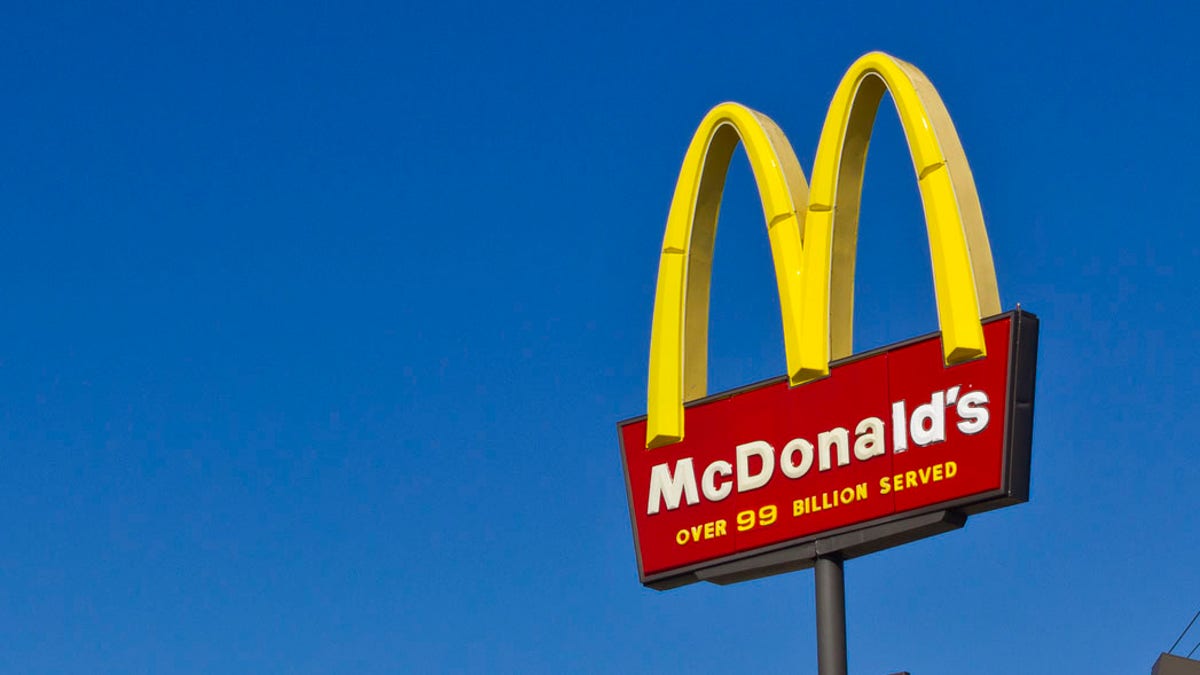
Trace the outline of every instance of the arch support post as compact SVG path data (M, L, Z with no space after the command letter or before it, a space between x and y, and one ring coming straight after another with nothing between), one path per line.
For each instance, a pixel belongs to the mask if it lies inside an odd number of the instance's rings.
M817 625L818 668L819 675L847 675L848 668L847 659L845 605L844 561L838 554L816 557L815 566L816 621Z

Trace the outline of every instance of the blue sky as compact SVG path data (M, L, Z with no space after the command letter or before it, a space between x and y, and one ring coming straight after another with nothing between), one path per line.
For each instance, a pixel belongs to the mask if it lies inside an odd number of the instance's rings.
M0 663L6 672L807 672L816 669L811 571L726 587L700 584L660 594L638 585L615 424L642 412L657 252L678 167L694 126L713 104L734 99L769 114L783 127L808 170L828 101L845 68L861 53L879 48L918 65L942 92L972 165L992 242L1004 307L1019 303L1042 318L1030 503L973 518L963 530L846 563L850 670L865 673L1146 672L1200 606L1197 416L1197 272L1200 250L1193 8L1178 6L928 4L920 7L682 2L666 4L278 3L37 4L4 11L0 122L0 290ZM936 318L920 202L896 116L885 103L868 161L859 253L856 348L872 347L935 330ZM720 390L782 373L785 359L767 240L748 165L736 156L724 204L714 274L710 388Z

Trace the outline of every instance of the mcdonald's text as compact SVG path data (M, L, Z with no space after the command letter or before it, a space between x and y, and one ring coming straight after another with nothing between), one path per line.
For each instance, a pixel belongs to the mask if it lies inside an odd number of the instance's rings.
M987 407L989 395L981 390L963 393L961 386L956 385L947 390L933 393L928 402L917 406L910 415L906 414L908 401L894 401L890 407L893 432L887 439L884 420L876 416L865 417L853 427L853 441L848 428L838 427L817 434L817 445L804 438L795 438L788 441L779 452L767 441L756 440L736 445L733 462L717 458L700 473L699 484L693 456L678 459L673 466L663 462L651 468L647 515L658 514L661 506L670 511L685 505L696 505L703 499L713 502L723 501L734 492L743 493L762 488L776 476L799 481L815 467L822 472L849 465L853 454L855 461L864 462L885 454L889 441L893 453L907 452L910 442L920 447L947 441L946 407L951 407L957 413L958 421L951 426L961 434L974 435L986 429L990 418ZM880 485L885 494L889 489L885 479ZM898 482L894 489L902 489Z

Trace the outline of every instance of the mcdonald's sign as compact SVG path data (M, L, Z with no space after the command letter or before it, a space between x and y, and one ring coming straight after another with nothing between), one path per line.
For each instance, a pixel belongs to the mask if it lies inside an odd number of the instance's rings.
M700 580L727 583L810 566L817 555L856 556L962 526L967 515L1027 501L1038 318L1019 308L1002 314L988 238L972 176L954 126L936 90L918 68L883 53L869 53L853 63L836 90L821 133L809 185L786 137L769 117L733 102L718 105L705 116L688 147L670 208L660 259L651 337L647 414L618 424L641 581L650 587L668 588ZM926 218L941 332L857 355L851 353L855 254L864 162L878 106L885 91L893 98L909 147ZM761 198L778 285L788 373L772 380L713 395L706 393L708 308L714 238L727 167L739 141L745 148Z

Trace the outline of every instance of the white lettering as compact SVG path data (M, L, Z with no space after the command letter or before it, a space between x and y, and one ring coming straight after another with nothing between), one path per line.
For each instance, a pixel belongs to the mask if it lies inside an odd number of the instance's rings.
M974 391L964 395L960 398L956 409L957 413L962 420L957 423L957 427L963 434L977 434L987 427L989 420L989 412L987 408L981 407L989 402L987 394L982 391Z
M819 471L828 471L831 467L831 448L837 446L837 462L839 467L849 464L849 458L850 448L848 430L838 427L818 435Z
M761 487L767 483L773 475L774 467L774 448L764 441L754 441L749 443L738 445L736 449L737 473L737 489L739 493L756 489ZM749 459L751 455L759 456L762 461L762 467L756 476L749 473Z
M787 477L795 479L804 476L811 468L813 461L813 444L803 439L798 438L792 440L784 447L780 457L780 468ZM796 452L800 452L801 458L799 464L794 463L793 458Z
M718 458L705 467L698 481L692 456L658 465L651 467L647 515L655 515L662 510L673 511L683 505L696 505L702 500L717 502L727 499L734 492L748 492L767 486L777 469L789 479L799 479L810 473L814 465L822 472L851 464L851 454L859 463L886 454L886 424L883 418L871 416L861 419L854 427L853 444L847 428L836 427L817 434L816 444L802 438L794 438L785 444L776 461L775 449L768 441L758 440L736 445L734 462ZM964 435L978 434L987 428L990 421L989 395L981 390L965 390L961 384L930 394L929 402L916 406L909 417L907 400L891 402L892 444L895 453L908 452L910 442L920 447L947 441L947 407L957 414L956 429ZM884 489L899 490L953 477L956 467L950 462L945 464L944 477L940 468L929 468L928 477L922 470L893 475L891 485L884 479ZM681 530L681 537L699 539L695 533ZM713 532L724 525L713 524ZM831 492L836 498L841 493Z
M859 422L855 430L856 438L854 445L854 454L857 460L866 460L884 454L885 450L884 443L884 423L881 419L874 417L869 417Z
M684 458L677 461L673 477L666 463L652 467L647 515L653 515L659 513L660 503L665 501L667 510L673 510L679 507L681 497L686 496L687 505L693 505L699 502L692 458Z
M945 392L937 392L932 395L930 403L921 405L914 409L910 425L910 434L914 443L920 446L925 446L935 442L945 441Z
M903 453L908 449L907 426L907 419L906 406L904 401L900 401L892 404L893 444L893 449L894 453Z
M716 485L716 474L727 477L732 475L733 471L732 465L728 461L718 460L709 465L703 473L701 483L703 494L708 500L716 502L722 500L732 492L732 481L726 481L720 486Z

